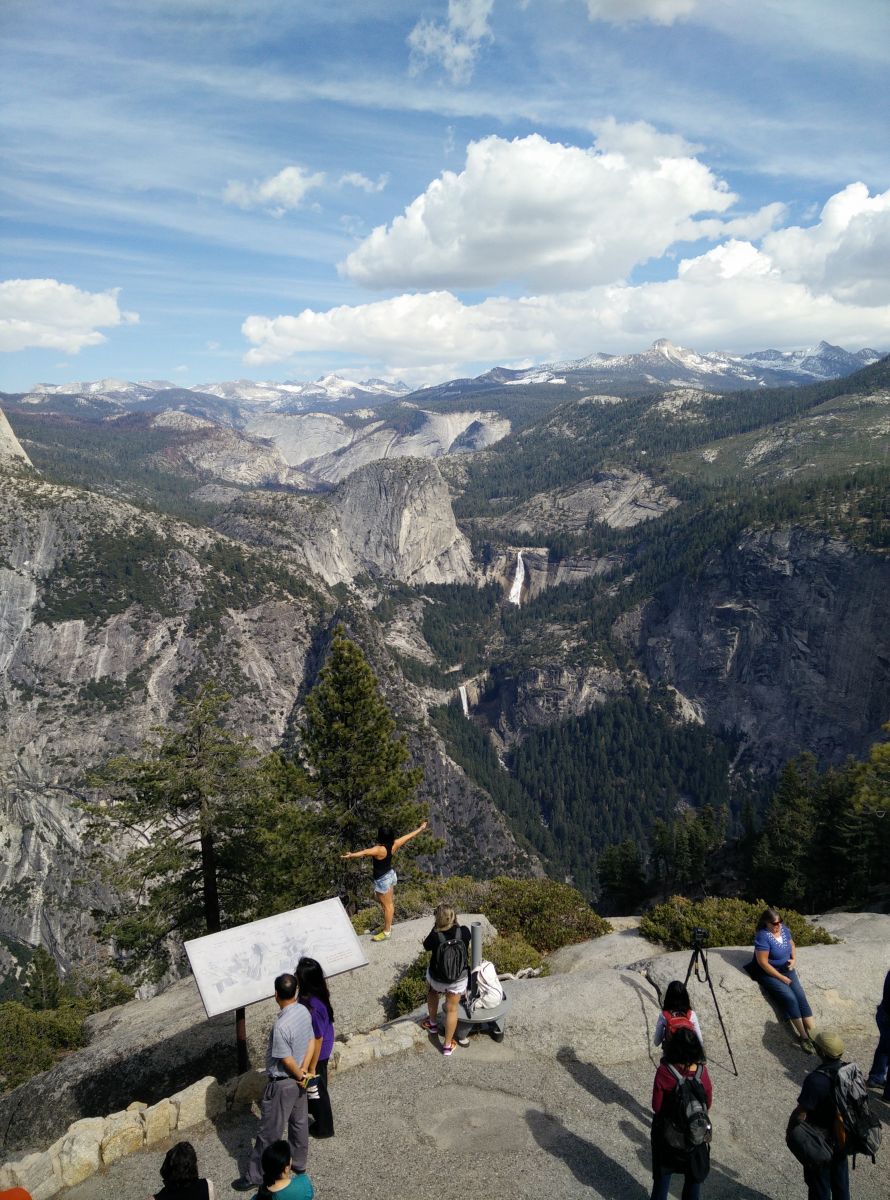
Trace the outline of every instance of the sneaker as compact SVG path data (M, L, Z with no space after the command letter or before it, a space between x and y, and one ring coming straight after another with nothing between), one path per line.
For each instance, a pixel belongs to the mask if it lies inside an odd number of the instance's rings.
M456 1041L457 1045L461 1047L468 1047L470 1043L469 1037L465 1036L457 1036Z
M426 1017L420 1022L421 1028L434 1035L438 1034L438 1022L427 1017Z
M231 1188L236 1191L242 1192L257 1191L261 1185L253 1183L245 1177L240 1177L231 1184Z
M387 940L391 937L391 931L381 931L371 937L371 942L380 942Z
M816 1053L816 1048L814 1042L808 1037L800 1040L801 1049L806 1053L811 1055Z
M446 1058L453 1054L455 1048L454 1043L448 1043L443 1046L443 1054Z

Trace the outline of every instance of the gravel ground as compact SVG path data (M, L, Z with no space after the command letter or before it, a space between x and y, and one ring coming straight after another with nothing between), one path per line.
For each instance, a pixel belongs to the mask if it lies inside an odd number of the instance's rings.
M446 1060L434 1038L409 1053L331 1078L337 1137L311 1145L309 1171L322 1200L441 1200L442 1195L470 1195L479 1191L518 1200L569 1200L580 1195L616 1200L649 1195L649 1107L656 1052L624 1066L598 1066L567 1047L543 1058L528 1041L510 1037L498 1046L482 1033ZM784 1147L784 1129L804 1075L814 1065L771 1023L765 1027L762 1047L734 1048L741 1075L734 1078L724 1045L712 1045L710 1070L715 1091L712 1169L704 1190L708 1200L782 1200L805 1195L801 1169ZM246 1155L256 1128L256 1116L241 1112L191 1131L203 1172L214 1179L220 1198L237 1195L229 1187ZM167 1146L128 1157L109 1170L64 1193L67 1200L145 1200L159 1185L158 1169ZM862 1160L852 1178L853 1200L888 1200L886 1161L875 1166ZM847 1056L869 1065L873 1041L851 1041ZM875 1107L889 1121L890 1108L879 1101Z

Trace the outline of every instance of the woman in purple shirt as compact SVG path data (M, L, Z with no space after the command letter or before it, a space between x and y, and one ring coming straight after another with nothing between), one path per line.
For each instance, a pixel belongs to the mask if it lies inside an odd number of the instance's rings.
M301 956L295 971L298 985L298 1001L308 1009L312 1019L313 1037L320 1042L317 1063L310 1067L310 1074L316 1077L307 1081L308 1107L312 1122L309 1129L310 1135L316 1138L327 1138L335 1136L328 1086L328 1062L334 1046L334 1015L327 984L322 967L315 959Z
M801 1047L806 1053L813 1054L816 1050L811 1038L814 1021L812 1012L795 970L796 948L790 932L775 909L769 908L762 913L755 936L754 955L760 971L759 981L762 987L779 1006L796 1033Z

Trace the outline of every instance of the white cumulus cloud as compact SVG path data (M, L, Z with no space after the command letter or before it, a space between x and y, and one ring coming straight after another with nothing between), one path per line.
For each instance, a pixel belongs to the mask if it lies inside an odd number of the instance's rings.
M309 172L300 166L290 165L265 180L255 180L248 184L242 181L229 181L224 192L224 201L244 209L259 207L266 208L275 216L282 216L286 211L298 208L309 191L321 187L326 179L323 172Z
M620 25L643 21L649 21L663 25L671 25L678 19L688 16L694 11L698 4L698 0L585 0L589 16L592 21L601 21Z
M412 30L407 40L411 55L412 72L416 73L427 63L438 62L454 83L465 83L470 79L482 43L491 39L492 33L488 21L495 0L449 0L447 21L443 23L427 18L422 18Z
M764 238L763 247L786 277L800 281L816 292L864 305L882 305L890 303L890 190L872 197L865 183L855 182L831 197L822 209L819 222L808 228L796 226L778 230Z
M0 282L0 351L16 351L31 347L56 349L74 355L84 347L99 345L107 340L99 329L138 322L138 314L119 309L117 288L98 293L90 293L54 279L11 279Z
M363 285L390 287L485 287L517 281L538 290L563 290L623 279L638 264L660 256L676 241L719 235L722 226L712 218L697 223L696 214L725 212L736 200L723 181L693 155L692 150L679 136L661 134L646 124L620 125L612 121L603 126L593 149L551 142L537 134L509 141L493 135L469 144L462 172L445 171L388 226L379 226L339 265L342 274Z
M351 186L369 193L375 193L383 191L389 182L389 174L381 174L375 181L361 173L353 171L345 173L339 179L340 186Z

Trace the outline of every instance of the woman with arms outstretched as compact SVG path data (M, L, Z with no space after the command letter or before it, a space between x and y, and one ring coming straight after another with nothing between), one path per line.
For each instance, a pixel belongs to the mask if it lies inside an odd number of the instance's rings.
M366 857L372 857L373 879L375 900L382 907L384 922L383 929L372 937L372 941L379 942L390 938L394 912L394 888L398 877L392 866L393 855L409 841L427 829L428 821L423 821L417 828L398 838L390 827L381 827L378 831L377 844L362 850L345 853L340 857L347 859Z

